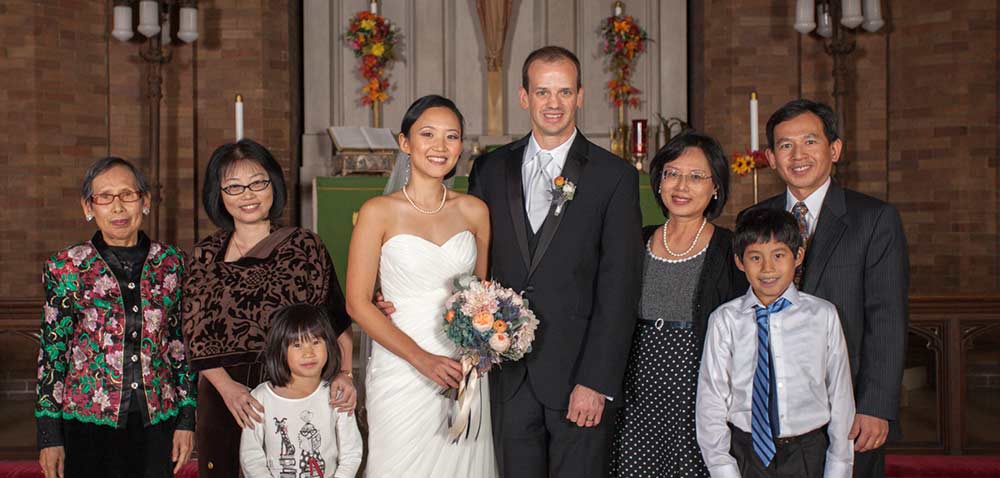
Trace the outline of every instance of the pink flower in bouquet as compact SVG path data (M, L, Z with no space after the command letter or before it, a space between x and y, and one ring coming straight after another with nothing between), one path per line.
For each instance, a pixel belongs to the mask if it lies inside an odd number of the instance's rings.
M511 343L510 339L506 333L496 333L490 338L489 343L490 347L495 351L499 353L503 353L507 351L510 347Z
M472 322L473 328L477 331L481 333L487 332L493 328L493 315L486 312L482 312L473 316Z

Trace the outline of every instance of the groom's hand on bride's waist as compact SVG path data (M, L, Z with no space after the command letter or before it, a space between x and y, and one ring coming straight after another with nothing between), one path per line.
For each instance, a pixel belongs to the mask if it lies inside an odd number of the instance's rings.
M374 295L373 300L374 305L378 308L385 317L391 320L391 314L395 312L395 309L393 303L388 301L385 301L383 296L380 291L376 291Z
M599 425L602 416L606 398L603 394L585 386L577 384L571 393L569 403L569 409L566 418L570 421L581 427L595 427Z

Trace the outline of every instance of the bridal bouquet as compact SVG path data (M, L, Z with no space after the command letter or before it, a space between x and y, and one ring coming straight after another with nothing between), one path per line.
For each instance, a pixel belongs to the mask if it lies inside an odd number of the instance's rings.
M455 293L445 302L444 333L459 347L464 376L456 395L454 390L445 390L458 401L458 419L449 419L451 438L454 442L470 428L472 401L480 378L496 364L506 361L517 361L530 351L539 322L520 295L494 282L480 280L473 275L461 275L454 280Z

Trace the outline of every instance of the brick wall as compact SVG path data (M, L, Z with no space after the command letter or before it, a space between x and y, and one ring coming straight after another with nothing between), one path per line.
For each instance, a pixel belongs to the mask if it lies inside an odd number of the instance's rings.
M843 170L848 186L890 201L901 209L909 241L915 294L994 293L1000 291L998 213L998 18L1000 6L977 0L930 0L915 8L904 0L883 1L888 24L880 33L857 35L857 49L850 57L849 96L846 103L846 153ZM38 265L53 251L89 235L92 228L83 222L77 199L80 177L89 162L111 153L133 159L146 170L147 87L136 39L124 45L108 37L111 0L60 2L16 0L0 3L0 164L9 172L0 181L5 207L0 208L0 299L39 296ZM287 2L218 0L200 4L200 39L193 45L178 46L164 71L161 136L162 211L161 238L186 248L214 229L200 209L199 180L211 151L234 136L232 97L240 92L246 100L246 134L269 146L290 175L292 107ZM747 96L755 89L760 96L761 136L767 115L787 100L800 95L832 102L831 60L815 36L803 37L792 30L793 2L708 0L703 5L703 82L704 127L730 151L748 147ZM732 201L721 223L731 225L734 213L752 202L752 178L734 178ZM780 180L769 170L759 177L762 198L782 191Z
M849 95L845 103L845 157L842 171L849 187L886 200L900 208L910 246L912 294L927 295L1000 293L998 202L1000 131L998 124L1000 9L996 3L973 0L926 1L918 6L904 0L883 1L887 23L881 32L856 35L857 49L849 58ZM707 0L704 5L704 37L701 57L704 67L704 129L718 138L729 152L749 146L748 93L756 89L760 97L761 145L766 144L764 125L770 113L786 101L800 95L832 104L832 61L815 35L804 37L793 30L794 2ZM731 225L735 213L752 202L752 181L749 177L733 179L734 194L721 223ZM775 172L761 171L760 188L762 199L783 190Z
M94 229L83 220L78 197L83 172L95 159L111 153L134 161L151 177L147 155L149 115L147 103L146 64L138 57L140 33L126 45L110 37L111 0L81 0L70 2L15 0L0 3L0 165L4 170L0 183L4 206L0 208L0 300L41 295L39 276L42 261L51 253L75 241L88 239ZM245 135L269 146L288 174L290 143L289 26L287 1L240 2L219 0L199 3L200 39L192 45L175 44L172 61L163 68L160 141L162 207L160 217L161 239L189 249L197 239L215 230L200 208L200 181L209 156L217 146L234 139L233 97L240 92L246 101Z

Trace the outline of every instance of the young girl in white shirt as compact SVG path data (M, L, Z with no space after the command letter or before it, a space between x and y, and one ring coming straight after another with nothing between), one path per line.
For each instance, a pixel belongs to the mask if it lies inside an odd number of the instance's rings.
M329 405L329 383L339 371L339 351L330 319L322 308L304 304L285 307L274 315L265 345L265 368L270 379L254 389L251 394L263 407L263 422L243 429L240 450L240 460L244 475L248 478L354 478L362 460L362 440L354 417L346 413L339 413Z

